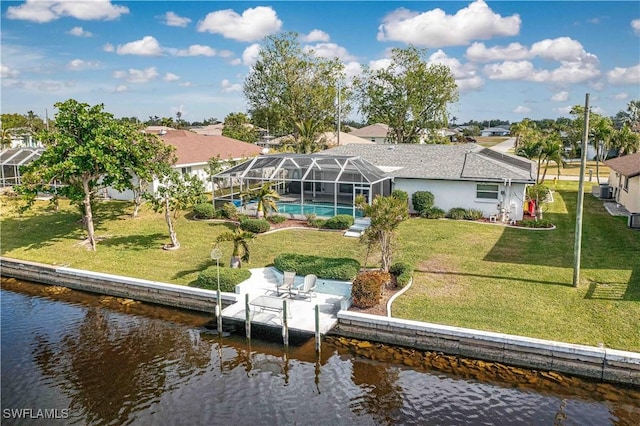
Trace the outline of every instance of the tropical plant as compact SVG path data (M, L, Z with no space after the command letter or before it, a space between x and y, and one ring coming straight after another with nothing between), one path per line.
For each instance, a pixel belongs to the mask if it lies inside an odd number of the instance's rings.
M228 137L243 141L250 143L254 143L258 141L258 132L255 126L250 121L248 116L243 113L229 113L224 120L224 126L222 131L222 135Z
M295 125L297 133L296 141L294 147L295 152L299 153L308 154L320 151L324 148L324 141L319 139L319 136L322 130L321 125L318 121L311 119L300 122L296 122Z
M272 182L265 182L264 184L256 189L252 189L245 192L242 197L244 201L249 199L256 200L257 204L256 211L256 217L260 218L270 215L268 214L272 211L278 212L277 202L280 198L280 194L276 190L272 188Z
M72 201L83 205L83 222L87 231L89 244L92 250L97 250L93 220L92 199L99 190L110 186L119 190L132 189L132 171L155 170L161 166L157 161L167 161L171 156L172 148L165 144L154 135L139 132L135 127L115 119L112 114L105 112L102 104L91 106L71 99L64 102L57 102L56 127L52 130L44 130L38 136L46 147L42 156L25 167L24 174L34 189L49 189L55 181L66 185L63 189Z
M243 261L248 263L250 260L250 254L249 241L251 241L255 238L255 234L243 230L239 227L237 227L232 231L228 231L224 232L217 237L217 243L224 242L232 242L232 252L230 260L230 268L241 268Z
M546 198L549 192L549 188L545 185L539 183L534 185L527 187L527 197L531 200L535 200L535 220L542 220L543 216L542 203Z
M624 125L621 129L615 131L611 139L612 147L618 150L618 155L620 156L634 153L640 151L640 134L633 132L628 125Z
M369 247L380 245L381 253L381 269L387 273L392 262L393 247L395 231L401 223L409 218L408 204L404 200L390 196L377 196L370 205L362 202L362 199L356 199L359 203L358 207L361 208L365 216L370 218L370 225L364 232L361 238Z
M547 135L546 135L542 142L542 150L540 159L544 164L544 171L542 176L539 180L540 183L544 182L547 172L549 164L552 160L556 164L558 177L560 174L561 165L563 168L565 164L565 156L566 156L562 142L558 133L552 133ZM538 177L539 175L539 169L538 171Z
M154 210L157 212L163 211L168 228L171 241L171 245L165 245L164 249L178 249L180 246L175 229L175 221L179 216L180 212L197 204L204 202L204 189L202 183L197 176L181 176L177 171L173 170L162 177L156 194L152 195L148 194L144 195L151 201Z

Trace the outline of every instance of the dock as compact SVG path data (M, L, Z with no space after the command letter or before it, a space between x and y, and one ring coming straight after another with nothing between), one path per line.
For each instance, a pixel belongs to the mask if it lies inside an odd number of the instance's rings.
M331 288L320 284L312 297L304 297L289 293L279 294L277 288L282 282L281 274L273 267L250 269L251 277L236 287L237 302L225 307L222 311L223 325L231 323L245 327L246 309L246 294L248 297L250 310L249 315L252 327L263 328L281 332L284 323L282 304L286 300L287 308L287 323L289 334L310 338L314 336L316 328L315 314L316 304L319 308L319 332L324 335L329 332L338 322L337 313L347 302L348 296L322 292L322 288ZM296 285L302 284L304 276L296 276Z

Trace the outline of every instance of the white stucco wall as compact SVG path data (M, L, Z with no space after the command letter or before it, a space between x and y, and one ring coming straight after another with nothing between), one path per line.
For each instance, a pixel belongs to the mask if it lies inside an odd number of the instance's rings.
M624 181L625 177L614 171L611 171L608 181L610 187L614 188L614 196L615 200L626 208L630 213L640 213L640 175L629 179L628 188L626 191L624 188Z
M455 207L459 207L467 209L471 208L481 210L485 217L498 213L498 207L500 203L511 211L511 217L522 221L526 185L521 183L512 183L511 185L499 184L499 191L498 200L476 198L477 183L496 183L494 182L456 181L434 180L408 179L396 178L394 182L394 189L399 189L408 193L411 201L412 194L417 191L430 191L434 196L434 202L435 206L447 211ZM410 208L413 213L413 207L410 200Z

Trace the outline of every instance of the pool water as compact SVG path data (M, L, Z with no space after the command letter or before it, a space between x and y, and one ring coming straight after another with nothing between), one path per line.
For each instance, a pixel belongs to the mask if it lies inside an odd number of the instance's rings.
M338 214L353 215L353 209L351 206L339 205L334 209L334 205L330 204L307 204L277 203L279 213L295 214L300 215L305 215L314 214L318 216L332 217ZM356 209L355 217L362 217L362 212Z

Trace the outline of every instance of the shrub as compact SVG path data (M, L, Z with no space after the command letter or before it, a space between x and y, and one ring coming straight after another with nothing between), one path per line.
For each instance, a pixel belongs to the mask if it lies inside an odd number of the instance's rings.
M278 215L270 215L267 220L272 223L275 224L277 224L285 222L288 219L284 216Z
M402 190L396 189L394 189L391 193L390 195L395 198L398 199L400 199L408 202L409 198L408 193Z
M477 209L466 209L464 215L464 219L469 220L476 220L481 219L484 215L482 211Z
M382 271L366 271L358 274L353 282L351 295L353 300L353 305L359 308L367 308L372 307L378 304L381 298L382 290L383 285L390 280L390 274Z
M459 220L463 220L465 217L466 209L462 208L457 207L459 208L454 208L450 209L447 215L450 219Z
M390 271L389 271L392 275L396 277L397 288L402 288L406 286L410 282L413 272L414 267L410 264L405 262L398 262L390 266Z
M221 211L221 216L227 219L233 220L237 220L239 216L237 208L231 203L226 203L222 206Z
M348 281L354 279L360 268L360 264L357 260L349 258L331 258L293 253L284 253L277 256L274 260L274 266L282 271L294 271L299 275L314 274L320 278Z
M420 215L421 217L431 219L438 219L443 218L446 216L446 212L438 207L433 206L431 207L426 209L421 212Z
M325 221L322 227L324 228L344 230L350 228L354 223L354 218L350 215L343 214L339 214Z
M195 218L202 219L213 219L218 217L218 213L212 204L207 203L198 204L194 205L193 210L193 214Z
M306 219L309 226L313 227L320 228L324 225L325 221L326 220L320 219L318 219L316 214L312 213L306 215Z
M434 196L431 192L427 191L415 191L412 196L412 201L414 210L420 214L424 210L433 206L434 202Z
M265 219L257 219L243 218L240 222L240 227L242 230L254 233L262 233L266 232L270 230L270 226L269 222Z
M220 290L226 292L235 292L235 286L250 278L251 272L247 269L223 267L219 267L220 283ZM217 272L217 267L210 267L200 272L196 280L195 287L212 290L217 290L218 277Z
M542 220L531 220L521 221L520 224L521 226L531 228L551 228L555 225L554 224L548 220L544 219L540 219Z

